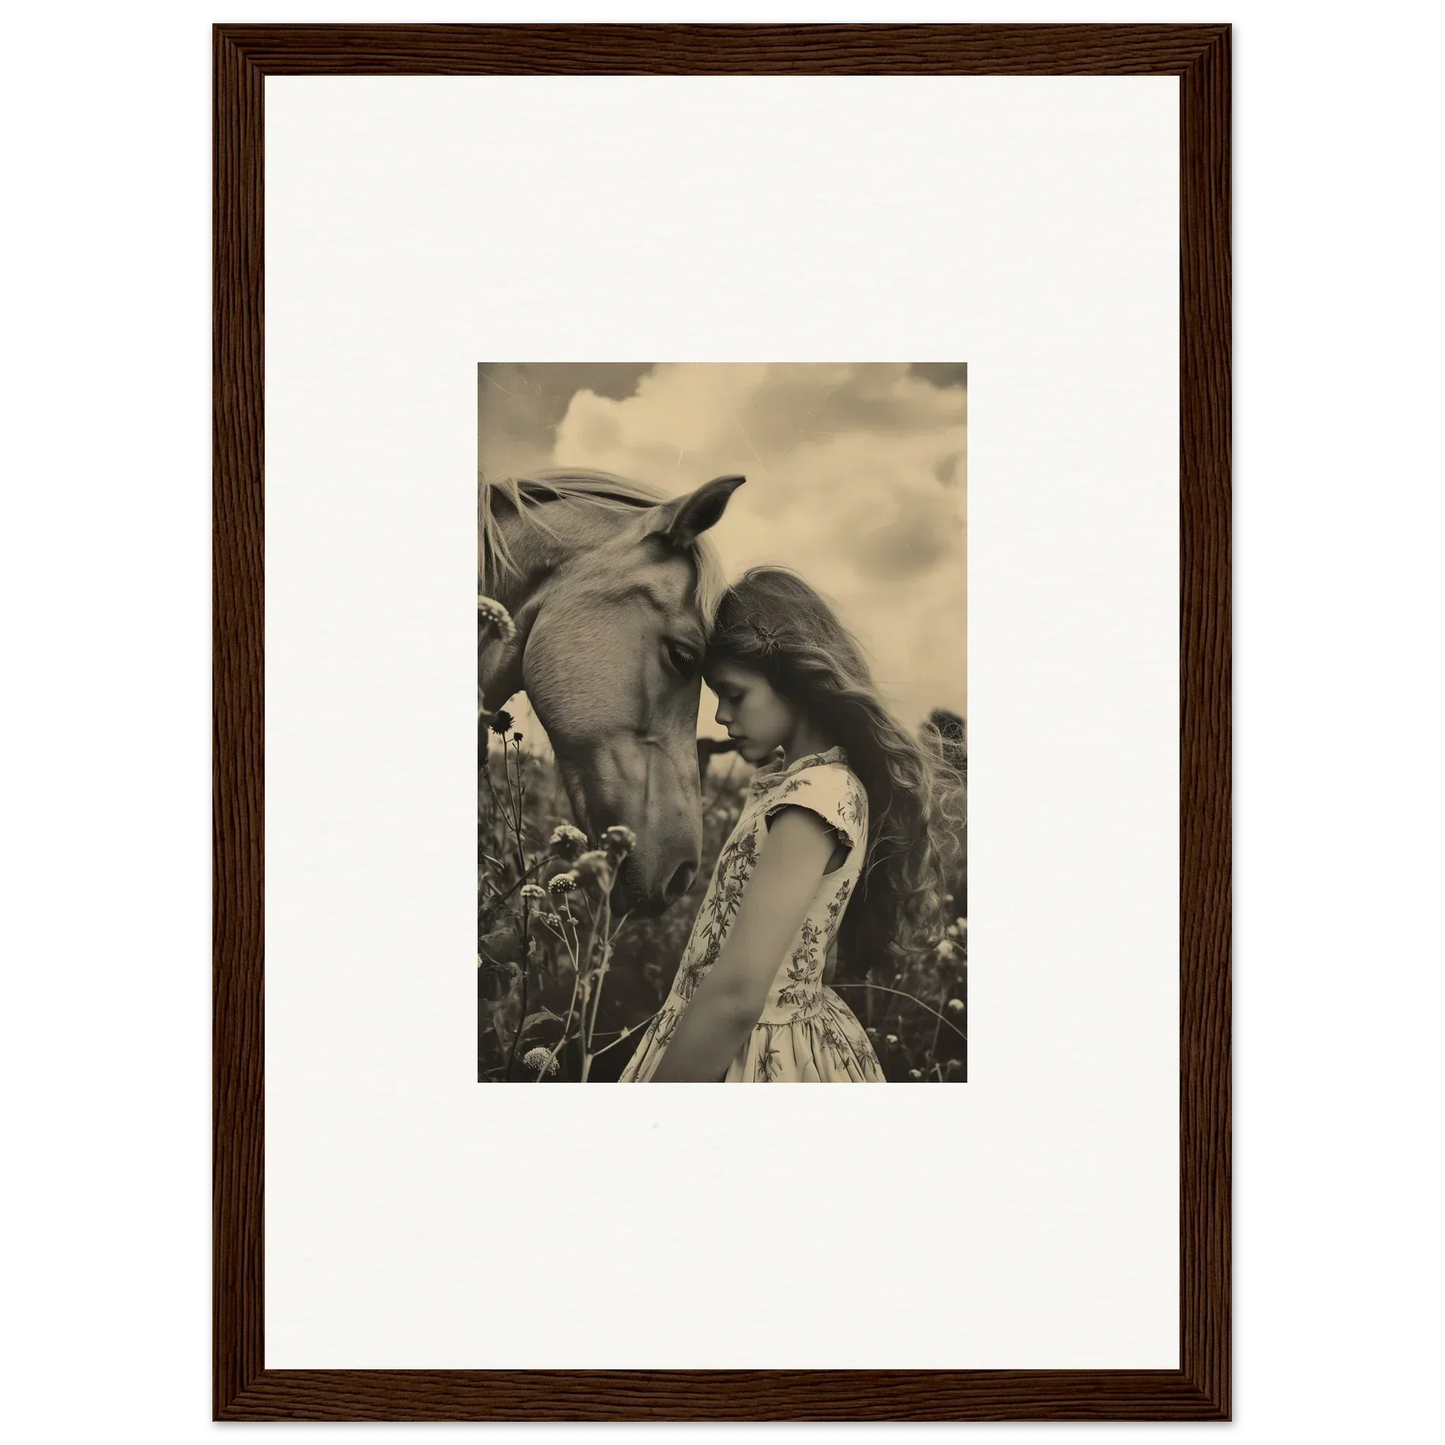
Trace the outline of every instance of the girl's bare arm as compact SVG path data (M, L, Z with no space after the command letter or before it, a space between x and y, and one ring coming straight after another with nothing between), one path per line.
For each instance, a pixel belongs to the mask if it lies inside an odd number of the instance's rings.
M718 958L689 1003L651 1081L718 1081L740 1049L759 1018L786 951L803 923L837 839L814 813L790 806L776 816L744 892L737 917Z

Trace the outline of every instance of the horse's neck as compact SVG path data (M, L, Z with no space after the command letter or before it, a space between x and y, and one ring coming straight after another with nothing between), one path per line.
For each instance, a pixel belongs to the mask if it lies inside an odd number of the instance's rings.
M573 555L593 545L615 525L612 513L592 508L584 519L577 507L542 502L547 508L547 522L551 533L529 523L509 507L491 517L489 525L497 530L515 566L511 570L494 562L482 588L510 612L517 630L511 643L492 642L479 659L483 704L493 712L524 687L523 662L528 635L547 604L550 583Z

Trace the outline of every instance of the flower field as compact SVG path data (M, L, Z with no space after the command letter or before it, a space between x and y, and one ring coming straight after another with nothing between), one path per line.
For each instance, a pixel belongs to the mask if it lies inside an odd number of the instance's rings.
M608 901L613 873L635 841L625 828L610 828L594 843L572 826L567 800L550 758L526 748L504 712L480 718L478 786L478 1081L615 1082L668 991L723 844L739 817L752 769L733 754L712 758L703 781L704 841L702 864L689 891L659 919L614 918ZM834 986L867 1029L889 1082L965 1081L967 1074L967 922L951 900L946 935L931 954L904 964L876 963L865 983L834 982ZM952 890L960 902L966 897L962 876Z

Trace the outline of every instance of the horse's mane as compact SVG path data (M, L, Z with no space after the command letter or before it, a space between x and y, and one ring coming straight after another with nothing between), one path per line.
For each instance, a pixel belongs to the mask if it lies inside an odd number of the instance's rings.
M567 501L614 512L628 512L673 500L653 485L596 469L549 469L518 477L506 476L479 482L479 532L482 578L492 585L499 576L519 571L500 528L494 521L494 505L499 498L512 507L518 517L532 527L556 537L556 533L543 518L541 504L552 501ZM710 631L726 584L722 563L709 537L701 533L690 546L695 575L693 599Z

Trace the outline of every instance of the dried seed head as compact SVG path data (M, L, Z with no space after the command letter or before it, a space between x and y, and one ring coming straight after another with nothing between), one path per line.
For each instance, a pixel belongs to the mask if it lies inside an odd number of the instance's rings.
M506 608L499 602L492 598L478 595L478 608L479 633L485 633L506 643L512 642L515 638L515 625Z
M574 861L587 849L587 838L580 830L570 824L560 824L553 831L549 840L549 851L552 856L567 861Z
M577 876L584 885L591 885L603 892L610 890L612 883L612 861L607 852L600 850L593 850L583 854L576 862L575 871Z

